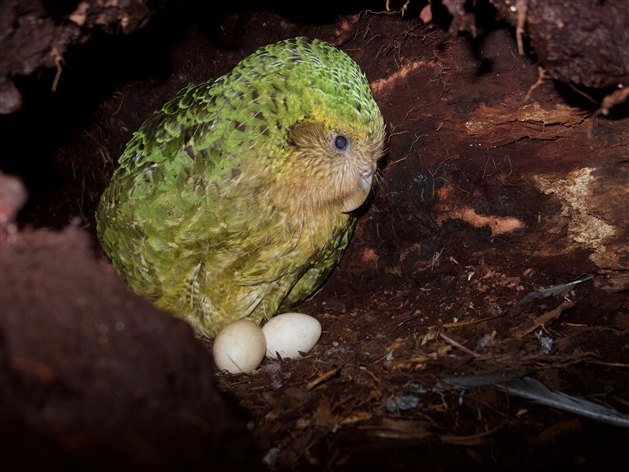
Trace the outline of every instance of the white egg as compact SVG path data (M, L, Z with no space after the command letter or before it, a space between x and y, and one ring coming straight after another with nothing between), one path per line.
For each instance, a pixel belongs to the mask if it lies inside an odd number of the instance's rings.
M261 328L256 323L246 320L239 320L228 325L220 331L214 341L213 352L216 365L221 370L226 370L231 373L250 373L258 367L264 358L266 349L266 340Z
M299 352L307 353L315 346L319 339L322 331L320 323L314 318L308 315L299 313L284 313L273 318L266 323L262 329L266 339L266 356L272 359L278 358L276 354L278 352L281 358L295 358L300 357Z

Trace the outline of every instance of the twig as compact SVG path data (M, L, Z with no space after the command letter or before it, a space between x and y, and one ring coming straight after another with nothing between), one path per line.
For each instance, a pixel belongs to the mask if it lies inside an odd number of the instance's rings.
M421 137L425 137L428 135L423 135L417 136L416 134L416 139L411 145L409 151L409 156L411 152L412 153L413 146L416 144Z
M399 323L389 334L393 333L395 331L400 327L406 323L410 321L421 317L423 315L417 315L408 318L405 320Z
M496 171L497 167L495 161L493 158L493 157L490 156L486 161L483 172L482 179L484 180L486 173L487 166L490 159L491 159L494 165L494 168Z
M502 314L476 320L474 320L452 323L443 323L441 326L448 329L458 328L460 327L472 325L488 321L502 317L508 312L506 311L502 313ZM428 327L430 328L428 329L437 327L437 325Z
M513 331L512 337L520 339L538 328L551 323L558 319L562 312L567 309L575 306L575 302L564 302L558 307L536 318L532 322L532 326L530 325L531 321L528 321L517 327Z
M409 114L415 110L418 106L421 106L418 104L414 106L406 113L404 120L405 122L408 118Z
M503 422L499 425L491 430L476 434L468 436L448 436L442 435L441 440L443 443L459 445L479 445L483 443L479 441L483 438L491 435L497 431L503 428L507 425L509 421L508 420Z
M57 49L53 47L52 53L54 56L55 63L57 71L52 85L52 93L56 92L56 91L62 70L61 64L62 58Z
M528 101L532 93L537 87L541 85L544 79L547 78L544 67L538 66L538 78L536 82L530 87L523 101L524 102Z
M341 367L332 370L318 377L312 381L307 384L306 387L307 390L311 390L320 384L328 380L338 373L341 369Z
M470 350L464 346L445 335L442 331L439 334L441 338L442 338L449 344L453 346L474 357L480 356L476 353Z
M392 162L388 165L389 167L394 165L405 160L410 154L402 158Z
M526 19L527 9L527 0L516 0L515 5L517 12L517 20L516 33L518 48L519 55L524 56L524 51L522 37L524 31L524 27Z
M629 87L624 87L604 97L601 105L594 113L591 117L589 121L587 132L588 138L592 138L592 131L594 120L601 114L605 116L609 115L609 110L615 106L624 102L629 98Z

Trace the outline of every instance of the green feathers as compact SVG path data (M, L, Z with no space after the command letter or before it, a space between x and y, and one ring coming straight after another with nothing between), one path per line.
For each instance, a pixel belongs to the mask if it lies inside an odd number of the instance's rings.
M346 213L361 205L369 193L377 161L384 154L384 122L363 74L349 56L321 41L297 38L264 47L238 64L231 73L208 83L187 87L142 125L127 145L111 183L103 195L97 213L97 234L113 265L136 292L150 297L157 305L189 320L201 335L213 337L228 323L244 318L259 322L306 298L322 284L339 261L352 235L355 219Z

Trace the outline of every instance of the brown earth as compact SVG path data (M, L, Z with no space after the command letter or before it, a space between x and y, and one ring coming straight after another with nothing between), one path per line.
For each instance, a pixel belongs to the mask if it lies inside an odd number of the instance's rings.
M553 64L545 71L547 56L519 55L517 33L487 15L476 15L475 37L450 35L470 22L441 24L443 9L433 8L437 23L426 25L419 19L420 1L401 17L398 11L327 10L315 18L286 9L222 11L202 22L183 5L154 16L146 27L127 37L95 32L87 43L68 50L54 95L49 91L58 70L41 70L39 75L14 79L23 96L23 110L1 118L3 170L23 178L31 196L14 225L10 222L12 206L3 209L1 353L2 462L21 470L67 467L93 470L161 468L165 470L236 467L245 471L264 458L276 470L623 470L629 462L629 431L523 400L487 386L459 392L435 388L442 379L518 368L556 390L629 412L629 108L620 102L604 117L600 104L614 89L589 89L548 79L569 70ZM306 358L279 362L267 360L251 376L213 373L210 361L211 342L195 340L185 323L173 319L124 289L92 238L95 261L79 226L93 236L95 207L126 141L146 117L181 87L223 74L261 45L297 35L316 36L340 47L362 65L389 127L389 150L378 188L337 271L317 294L295 309L316 317L324 327L321 340ZM565 293L518 304L530 292L582 278L594 274ZM37 462L21 450L38 449ZM599 75L588 85L609 83ZM531 13L540 2L528 1Z

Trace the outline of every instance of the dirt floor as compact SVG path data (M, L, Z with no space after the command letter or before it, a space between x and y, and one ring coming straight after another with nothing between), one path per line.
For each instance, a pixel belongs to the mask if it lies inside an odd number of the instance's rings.
M476 37L451 35L441 26L420 21L418 11L402 18L398 12L348 11L306 23L289 12L251 11L224 15L220 23L198 26L177 9L167 18L159 15L133 36L95 35L66 54L56 94L49 91L57 70L43 70L39 75L15 80L23 92L23 110L1 118L3 172L21 176L31 197L18 217L19 233L3 234L3 288L10 286L8 267L26 266L42 253L27 248L51 239L29 240L45 228L58 230L72 223L90 233L103 280L114 276L94 238L94 210L130 134L159 106L186 84L200 82L228 71L259 46L296 35L314 36L341 47L365 70L388 127L388 153L371 203L362 212L354 237L339 267L320 291L294 310L315 316L322 323L323 335L314 350L300 360L266 361L251 375L214 374L226 404L215 407L237 410L211 441L228 441L227 463L240 453L274 470L623 470L629 462L629 430L517 398L489 384L463 391L444 386L444 379L507 371L542 381L550 389L614 408L629 415L629 106L618 105L607 116L594 115L608 90L581 89L548 79L532 53L519 55L517 36L506 23L480 22ZM172 339L172 354L188 348L195 376L207 375L211 341L195 341L189 332ZM198 402L197 385L160 395L168 405L191 401L195 415L212 415ZM33 373L34 366L6 361L11 354L23 348L11 339L13 324L2 321L6 363L9 370ZM66 433L59 424L10 423L56 441ZM60 442L43 450L97 451L100 441L112 445L111 438L90 436L90 444ZM68 300L80 296L81 281L94 269L63 272ZM215 451L205 456L198 452L189 469L218 464ZM133 395L105 405L97 416L133 405ZM139 334L170 343L162 327ZM11 294L3 296L3 319L17 303ZM584 280L548 296L539 289ZM164 470L178 470L178 452L170 452ZM12 387L3 409L12 408L20 387ZM164 437L178 430L165 412ZM92 465L96 453L82 456L76 468ZM134 379L142 388L171 381ZM143 428L160 430L160 419L145 420ZM232 440L252 434L256 447ZM134 368L162 370L166 361ZM136 469L155 465L134 457ZM34 324L29 335L47 342ZM60 234L74 239L75 228ZM62 257L55 264L73 264Z

